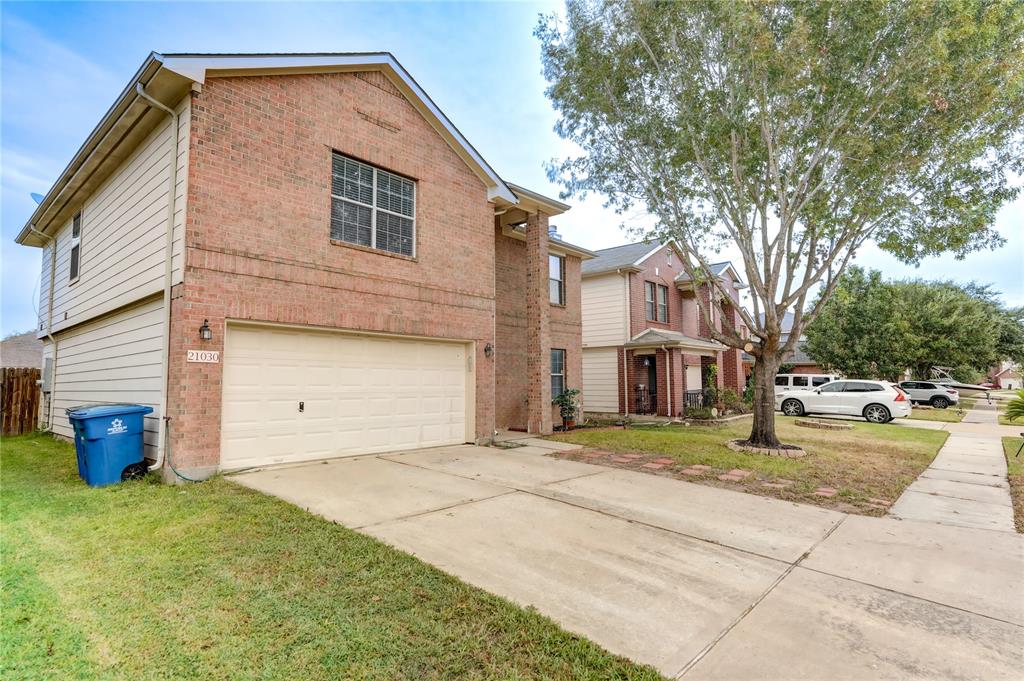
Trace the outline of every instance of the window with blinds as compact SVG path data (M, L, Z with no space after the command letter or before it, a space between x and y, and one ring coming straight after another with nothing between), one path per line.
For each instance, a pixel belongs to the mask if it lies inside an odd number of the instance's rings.
M331 239L408 256L415 256L415 182L334 152L332 162Z

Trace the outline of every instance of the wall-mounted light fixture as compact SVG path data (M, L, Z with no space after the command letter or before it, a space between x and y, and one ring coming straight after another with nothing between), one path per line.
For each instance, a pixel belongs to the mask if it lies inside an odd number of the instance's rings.
M494 353L494 348L491 343L487 343L484 348L484 353L487 358L493 357Z
M206 341L211 340L213 336L212 331L208 323L208 320L204 320L202 325L199 329L199 335L201 340Z
M644 357L643 362L643 366L648 368L651 364L650 358L648 357Z

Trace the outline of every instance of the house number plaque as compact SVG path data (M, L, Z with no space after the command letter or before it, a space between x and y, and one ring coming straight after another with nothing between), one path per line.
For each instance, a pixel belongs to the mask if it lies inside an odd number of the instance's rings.
M187 350L187 362L210 363L219 363L219 351L195 350Z

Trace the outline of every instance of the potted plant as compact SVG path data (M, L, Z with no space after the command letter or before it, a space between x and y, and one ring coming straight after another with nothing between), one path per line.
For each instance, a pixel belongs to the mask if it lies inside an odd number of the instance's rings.
M575 425L575 420L579 407L577 398L580 393L579 389L571 388L565 390L551 401L559 407L560 414L563 421L563 428L570 431Z

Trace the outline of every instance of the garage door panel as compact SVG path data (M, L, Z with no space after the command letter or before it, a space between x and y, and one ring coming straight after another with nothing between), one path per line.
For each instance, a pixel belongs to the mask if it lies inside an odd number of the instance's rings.
M418 340L392 339L306 331L229 326L225 354L222 424L222 467L229 468L460 443L466 440L466 353L463 345ZM304 402L304 412L298 413L298 401Z

